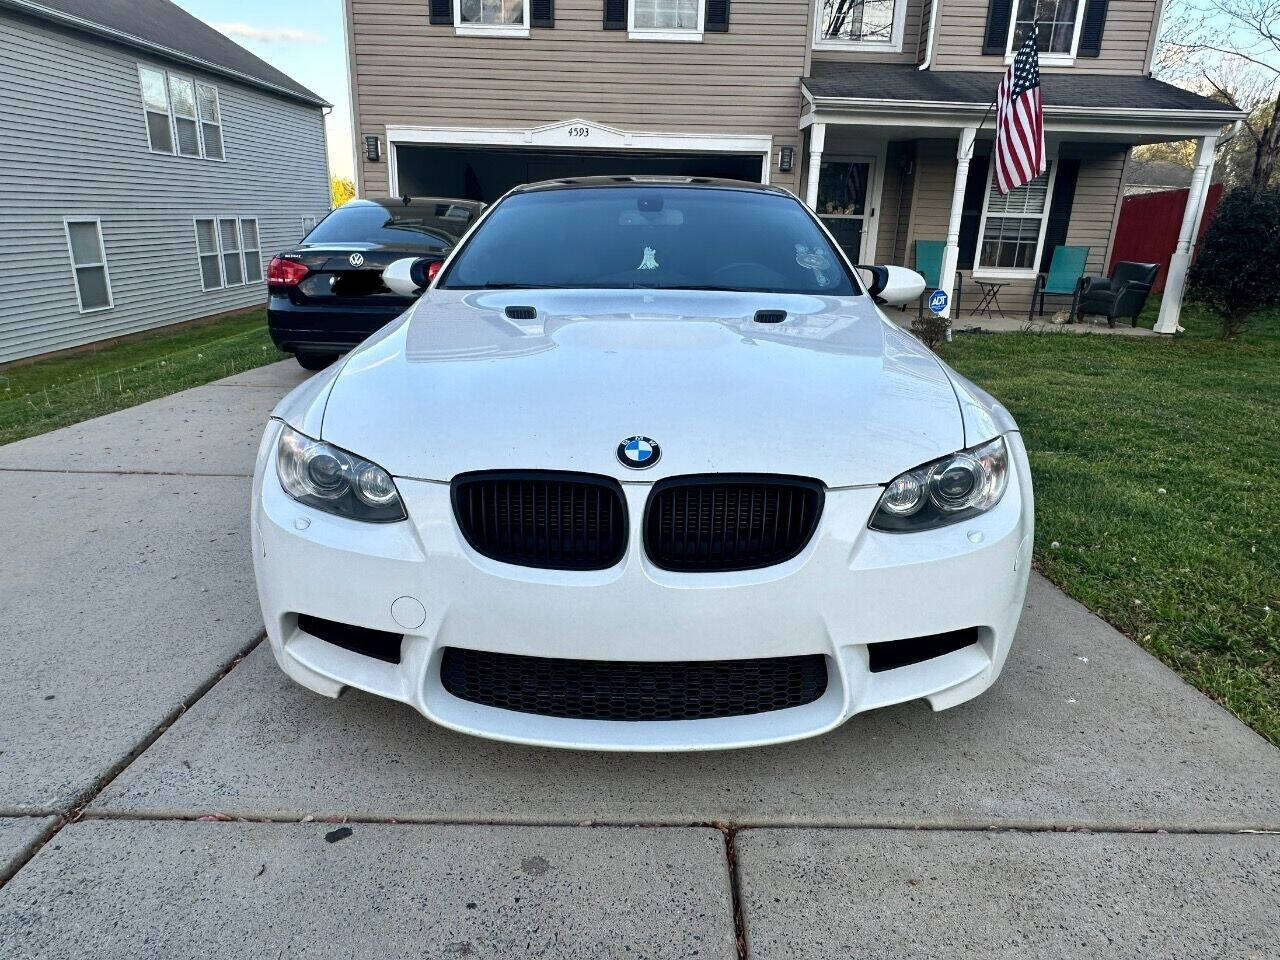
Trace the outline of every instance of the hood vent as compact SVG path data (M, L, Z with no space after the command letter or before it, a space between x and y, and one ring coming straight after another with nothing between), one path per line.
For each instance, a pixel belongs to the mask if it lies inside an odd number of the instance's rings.
M537 309L531 306L519 306L513 305L506 307L504 311L506 318L513 320L535 320L537 317Z
M780 310L760 310L755 313L754 318L755 322L760 323L772 324L784 322L787 317L786 311Z

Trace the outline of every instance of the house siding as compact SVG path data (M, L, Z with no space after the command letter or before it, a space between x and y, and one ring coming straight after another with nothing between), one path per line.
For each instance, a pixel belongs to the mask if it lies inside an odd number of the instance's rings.
M1100 53L1097 58L1077 58L1073 66L1042 66L1042 72L1076 71L1105 74L1142 74L1148 71L1148 57L1158 26L1160 3L1156 0L1110 0ZM1004 57L982 54L988 11L988 4L974 0L936 0L940 3L937 34L932 68L939 70L981 70L1004 71Z
M218 86L222 116L225 162L156 154L149 151L138 77L139 62L165 67L163 60L8 13L0 15L0 180L5 186L0 228L0 362L264 303L267 294L263 283L207 292L202 290L192 219L219 216L257 217L263 261L301 236L301 217L326 213L330 201L321 109L174 63L174 71ZM68 218L100 218L114 304L109 310L80 314L63 223Z
M556 4L554 29L533 29L528 39L457 35L452 25L430 25L425 0L348 0L358 135L385 138L387 125L528 127L576 117L627 130L771 135L773 139L771 183L796 190L800 164L789 174L777 171L778 148L799 145L800 85L808 50L809 3L805 0L734 0L728 33L707 33L700 44L630 40L625 31L603 31L601 0L561 0ZM367 196L385 195L389 189L387 159L372 164L361 157L361 192Z

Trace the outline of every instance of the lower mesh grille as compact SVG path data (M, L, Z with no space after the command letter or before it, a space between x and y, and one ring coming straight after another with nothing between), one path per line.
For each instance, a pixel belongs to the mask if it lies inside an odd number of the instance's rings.
M441 669L441 683L450 694L471 702L514 711L561 718L632 721L691 720L750 715L813 703L824 694L829 680L823 655L723 661L635 662L556 659L445 648Z

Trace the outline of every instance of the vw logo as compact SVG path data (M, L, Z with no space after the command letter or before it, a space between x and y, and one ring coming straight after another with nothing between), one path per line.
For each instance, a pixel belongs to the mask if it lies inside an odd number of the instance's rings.
M625 466L632 469L645 469L651 467L657 463L661 455L660 447L657 443L648 437L640 436L633 436L621 442L617 449L617 456L620 462Z
M353 267L359 267L363 265L365 261L365 259L363 255L359 253L352 253L349 258L349 264Z

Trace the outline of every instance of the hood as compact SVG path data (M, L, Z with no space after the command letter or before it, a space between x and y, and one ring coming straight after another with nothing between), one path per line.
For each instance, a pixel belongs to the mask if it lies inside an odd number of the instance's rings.
M953 387L941 363L913 337L883 319L869 298L670 291L430 291L395 325L353 352L337 377L323 416L323 439L378 462L396 476L442 481L471 470L532 469L581 471L648 483L672 475L712 472L789 474L817 478L832 487L885 483L899 473L964 446L962 417ZM653 439L662 450L658 463L646 470L627 469L616 458L620 442L636 434ZM760 309L787 311L782 323L757 323L753 316ZM506 308L519 306L536 317L512 320Z

